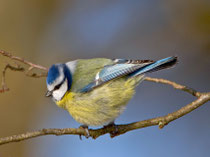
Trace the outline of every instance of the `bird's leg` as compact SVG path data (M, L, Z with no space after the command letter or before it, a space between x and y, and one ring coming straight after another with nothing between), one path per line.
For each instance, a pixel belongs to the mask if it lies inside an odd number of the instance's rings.
M90 132L89 134L88 126L86 125L82 125L78 128L84 129L86 133L85 137L88 138L90 137ZM79 134L80 140L82 140L82 136L80 135Z
M113 122L115 121L111 122L107 125L104 126L104 128L111 127L115 128L114 129L114 131L111 131L110 134L111 139L112 138L118 135L119 131L118 133L118 126Z

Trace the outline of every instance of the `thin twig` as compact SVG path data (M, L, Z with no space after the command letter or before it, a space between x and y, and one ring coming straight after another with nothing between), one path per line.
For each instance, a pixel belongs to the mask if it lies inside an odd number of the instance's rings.
M181 90L187 92L192 95L198 97L202 94L201 93L196 91L196 90L193 89L186 86L175 83L175 82L164 79L156 78L146 77L145 80L147 81L159 83L166 84L170 85L176 89Z
M10 58L10 59L18 61L31 67L35 67L34 68L46 71L48 71L48 69L47 68L37 64L35 64L26 60L22 58L11 55L10 53L2 50L0 50L0 54L2 54L2 55Z
M35 78L46 77L48 69L47 68L37 64L32 63L22 58L11 55L10 53L2 50L0 50L0 54L11 59L12 60L17 61L24 64L29 66L30 67L26 69L25 67L21 65L16 62L15 61L15 66L11 65L12 64L7 64L4 68L2 72L2 86L0 90L0 93L3 93L9 91L9 89L6 84L6 73L7 69L9 69L13 71L18 71L25 72L25 74L26 76ZM36 69L44 71L45 72L38 73L30 72L34 69Z
M8 91L9 91L9 89L6 84L6 78L5 80L6 70L9 69L13 71L24 71L24 68L21 67L17 65L18 66L13 66L9 64L7 64L3 70L2 73L2 86L0 90L0 94L1 93Z

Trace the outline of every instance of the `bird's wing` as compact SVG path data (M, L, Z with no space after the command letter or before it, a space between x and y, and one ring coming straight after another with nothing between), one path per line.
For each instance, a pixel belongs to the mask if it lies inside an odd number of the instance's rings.
M116 79L121 77L126 76L132 77L159 70L169 68L176 64L177 62L177 57L172 56L172 57L165 58L157 61L147 60L135 60L117 59L113 60L113 64L105 66L104 67L104 68L99 71L96 75L95 80L83 88L82 88L81 92L87 92L111 80Z
M141 68L147 65L154 63L154 61L150 60L134 60L118 59L114 59L112 65L108 65L106 66L100 71L96 74L95 80L83 88L80 92L88 92L94 88L95 88L111 80L119 78L133 73L137 71Z

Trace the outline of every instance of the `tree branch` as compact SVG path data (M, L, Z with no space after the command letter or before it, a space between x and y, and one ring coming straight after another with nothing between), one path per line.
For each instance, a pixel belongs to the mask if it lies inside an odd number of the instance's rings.
M146 77L145 80L148 81L158 83L171 85L173 88L187 92L192 95L198 97L202 94L201 93L196 91L196 90L193 89L189 87L175 83L175 82L164 79L156 78Z
M0 54L2 54L2 55L7 57L13 60L19 61L20 62L33 68L40 69L41 70L48 71L48 69L47 68L37 64L35 64L26 60L22 58L11 55L10 53L2 50L0 50Z
M157 83L166 84L171 86L176 89L184 91L196 97L197 97L197 99L178 110L161 117L158 117L141 121L128 124L112 126L108 126L98 129L89 129L89 133L92 138L95 139L105 134L110 133L111 137L114 137L125 133L130 131L147 127L151 126L158 125L161 130L165 125L166 125L175 120L185 115L206 103L206 102L210 101L210 92L206 93L202 93L197 91L193 89L179 84L168 80L155 78L146 77L145 80ZM64 135L80 135L87 136L87 133L85 129L81 128L69 128L61 129L53 128L51 129L44 129L32 132L23 133L23 134L16 135L0 138L0 145L7 144L5 143L17 142L32 138L39 137L37 136L52 135L57 135L55 136ZM12 55L4 51L0 50L0 54L1 54L12 59L16 60L29 66L30 66L28 70L26 71L29 71L34 68L36 69L43 70L45 71L45 75L39 76L41 77L46 76L46 74L47 68L46 68L42 66L31 63L19 57L12 56ZM25 69L23 70L21 66L14 67L7 64L3 71L3 77L2 82L5 82L5 73L8 68L12 70L19 71L25 71ZM118 131L115 135L111 134L111 133L116 131L116 126ZM32 75L28 75L26 76L35 77Z
M150 119L137 122L123 125L109 126L98 129L89 129L89 133L92 138L94 139L98 138L98 137L108 133L114 132L116 128L114 127L117 127L118 131L116 135L114 136L117 136L126 133L126 132L147 127L157 125L162 129L163 127L172 121L173 121L181 117L194 110L205 103L210 100L210 92L208 93L201 93L201 96L197 99L191 103L174 112L168 114L168 115L160 117ZM15 135L7 137L0 138L0 145L7 144L5 143L17 142L28 139L46 135L54 135L58 136L63 135L80 135L87 136L87 134L85 130L81 128L71 128L59 129L54 128L50 129L43 129L38 131L23 133L24 134Z
M7 69L9 69L13 71L18 71L25 72L25 74L26 76L35 78L46 77L48 69L47 68L37 64L32 63L22 58L11 55L10 53L2 50L0 50L0 54L11 59L11 60L18 61L18 62L26 65L29 66L27 69L23 66L22 65L15 62L15 66L11 65L12 64L7 64L4 68L2 72L2 86L0 90L0 94L1 93L8 91L9 91L9 89L6 84L6 73ZM37 73L29 73L34 69L36 69L44 71L45 72Z
M6 70L9 69L15 71L21 71L25 70L21 67L17 66L12 66L9 64L7 64L4 68L2 72L2 88L0 89L0 93L2 93L8 91L9 91L9 89L6 84L6 78L5 80Z

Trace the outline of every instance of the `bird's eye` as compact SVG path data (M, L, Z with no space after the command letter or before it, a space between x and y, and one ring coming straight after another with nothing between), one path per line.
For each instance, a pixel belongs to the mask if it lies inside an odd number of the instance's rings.
M57 85L56 85L54 89L55 90L57 90L61 87L62 83Z

